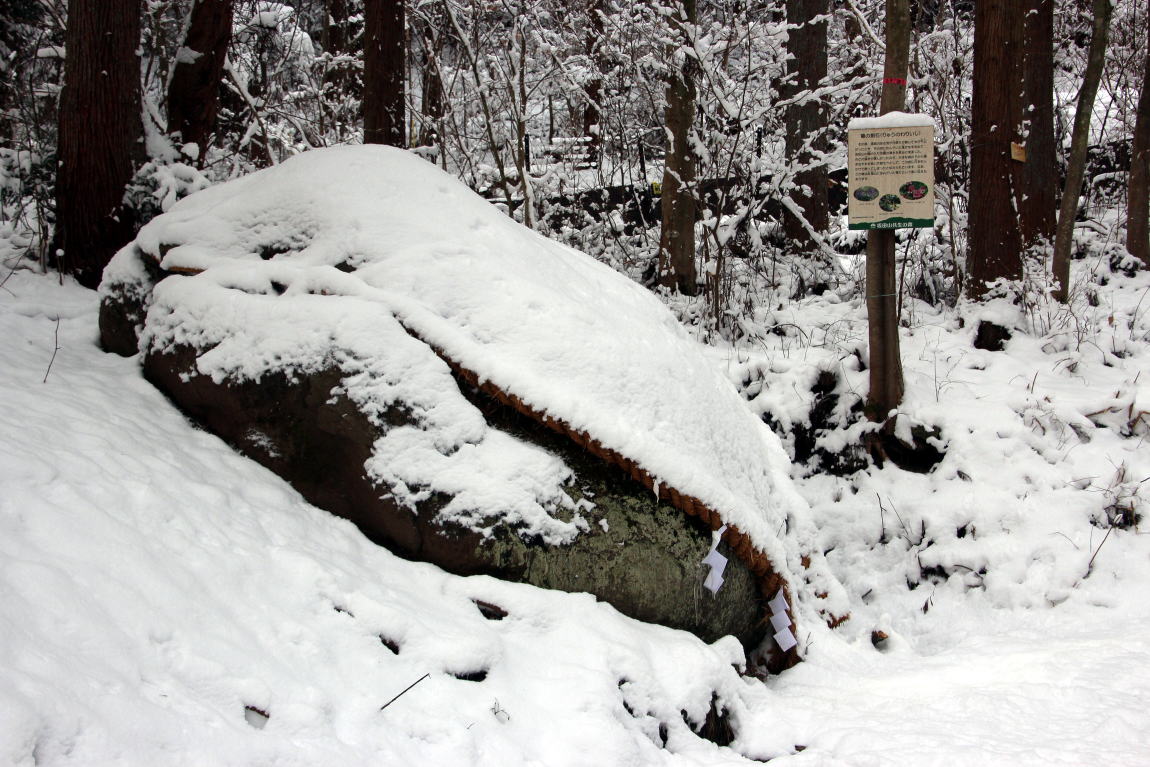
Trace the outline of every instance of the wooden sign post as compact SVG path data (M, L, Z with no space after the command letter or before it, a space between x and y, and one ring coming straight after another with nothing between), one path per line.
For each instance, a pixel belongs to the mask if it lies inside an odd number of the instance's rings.
M903 397L904 387L899 345L894 230L878 228L868 231L865 293L867 306L870 366L870 387L866 407L867 416L876 422L884 422L891 411L899 406ZM909 61L910 20L908 0L886 0L886 45L880 115L903 109L905 105L906 83Z

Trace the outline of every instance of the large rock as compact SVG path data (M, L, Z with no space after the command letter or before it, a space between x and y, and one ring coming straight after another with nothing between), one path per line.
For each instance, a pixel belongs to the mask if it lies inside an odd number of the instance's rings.
M340 391L341 372L332 369L293 378L275 373L260 380L215 382L196 371L197 351L184 346L171 352L145 355L144 374L190 416L241 451L289 481L311 503L352 521L375 541L408 558L427 561L460 575L487 574L548 588L590 592L632 617L691 631L709 641L731 633L750 647L763 638L759 589L754 574L737 558L726 568L726 582L716 597L701 587L706 570L700 563L710 548L711 532L703 523L660 501L629 477L564 438L490 399L480 402L493 426L557 454L575 472L567 491L596 505L584 514L593 523L569 545L552 545L519 535L510 524L499 523L484 536L456 523L436 521L436 514L448 499L438 494L416 503L414 509L402 506L364 473L379 429ZM391 425L406 425L406 415L398 408L385 417Z
M751 647L766 635L764 599L782 590L800 615L814 616L806 598L819 594L822 610L834 612L839 590L814 549L805 507L788 483L783 451L658 301L634 284L583 255L555 245L506 219L446 175L412 155L376 146L315 151L263 172L195 194L147 226L104 273L100 324L104 348L126 355L140 350L145 374L190 416L293 484L310 502L351 520L373 539L399 553L462 574L484 573L550 588L589 592L634 617L692 631L707 640L731 633ZM713 531L727 524L719 549L730 557L722 589L714 596L702 586ZM777 666L796 660L793 651L774 654Z

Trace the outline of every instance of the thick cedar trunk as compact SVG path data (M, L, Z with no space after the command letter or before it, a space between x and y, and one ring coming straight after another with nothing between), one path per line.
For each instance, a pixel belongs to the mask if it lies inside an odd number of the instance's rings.
M364 91L363 95L364 143L378 143L401 147L406 147L405 112L405 15L404 0L366 0L364 4Z
M135 159L142 151L142 129L137 48L140 42L140 0L70 0L66 36L65 84L60 99L59 117L56 233L53 250L61 270L74 275L82 285L94 288L99 284L104 267L117 250L134 237L134 221L123 203L125 188L135 172Z
M974 74L972 101L972 133L969 229L970 241L968 293L976 299L984 296L989 282L998 278L1019 279L1022 275L1022 245L1015 205L1014 178L1010 144L1017 138L1014 129L1017 122L1018 94L1017 68L1018 44L1016 22L1023 11L1023 0L979 0L975 7Z
M696 88L694 80L696 65L690 56L680 55L675 57L682 60L682 68L673 68L669 76L665 117L668 146L666 153L661 195L662 219L659 250L659 271L661 284L675 288L683 294L696 295L698 291L695 258L694 228L696 209L696 158L690 142L695 109ZM679 47L690 45L696 17L696 0L680 0L676 23Z
M822 99L809 98L802 103L792 104L786 108L785 121L786 125L785 148L789 163L799 166L809 166L797 173L795 179L796 188L790 195L801 211L806 224L788 210L784 215L784 231L789 251L796 255L808 255L820 248L811 230L822 235L827 231L829 218L827 169L824 161L815 155L826 151L826 117ZM827 0L787 0L786 7L788 28L787 59L788 78L784 96L790 99L817 88L827 75Z
M868 231L866 271L866 300L868 316L870 363L870 387L866 409L868 416L874 421L884 421L890 412L901 404L904 389L898 330L897 285L895 270L895 230L872 229ZM906 80L909 64L910 18L907 0L886 0L886 48L880 114L901 110L905 106Z
M602 58L600 51L604 33L603 16L605 0L588 0L588 28L585 42L587 54L592 64L593 70L591 78L586 87L587 102L583 114L583 134L588 140L588 155L590 163L597 163L602 142L601 115L600 105L602 96Z
M234 5L232 0L197 0L192 10L183 47L174 65L168 91L168 127L170 132L178 133L180 142L197 144L201 166L205 156L209 138L214 128L219 106L218 95L231 33Z
M1147 220L1150 215L1150 43L1148 43L1141 90L1138 103L1128 187L1127 228L1127 249L1150 268L1150 227ZM1147 39L1150 40L1150 2L1145 16L1147 23Z
M1108 39L1112 7L1109 0L1094 0L1094 20L1087 65L1077 103L1065 184L1059 210L1053 259L1054 296L1064 303L1069 297L1070 258L1075 220L1085 172L1090 126L1095 98L1100 84Z
M1044 241L1048 245L1054 241L1057 202L1058 172L1054 130L1053 75L1054 69L1053 44L1054 0L1026 0L1022 36L1022 100L1021 117L1024 122L1026 161L1017 165L1017 203L1023 248L1031 248Z

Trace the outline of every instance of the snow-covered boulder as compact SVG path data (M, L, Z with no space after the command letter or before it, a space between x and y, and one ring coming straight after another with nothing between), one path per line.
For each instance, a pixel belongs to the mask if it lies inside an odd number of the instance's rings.
M270 169L194 194L149 224L108 266L102 288L101 328L104 348L126 354L141 351L145 373L183 409L246 454L290 480L312 503L354 520L367 534L396 551L460 573L488 573L541 586L594 593L628 615L690 630L708 639L732 632L749 645L768 634L766 599L784 592L800 620L826 619L842 606L813 546L806 506L789 484L786 458L773 434L751 413L659 301L642 288L585 255L547 240L511 221L454 179L409 152L365 145L309 152ZM704 559L724 524L720 551L731 558L717 595L703 589Z

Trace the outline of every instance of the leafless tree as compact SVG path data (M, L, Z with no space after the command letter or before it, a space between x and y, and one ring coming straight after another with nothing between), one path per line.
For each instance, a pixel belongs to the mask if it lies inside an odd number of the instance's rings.
M1130 253L1150 268L1150 228L1147 223L1150 212L1150 2L1145 15L1148 41L1141 88L1138 103L1132 150L1131 165L1128 186L1127 211L1127 247Z
M1094 103L1101 79L1108 40L1112 6L1110 0L1093 0L1093 26L1087 65L1077 103L1065 184L1062 194L1057 225L1052 269L1054 282L1054 297L1063 302L1067 301L1070 293L1070 259L1075 221L1085 173L1090 128Z

